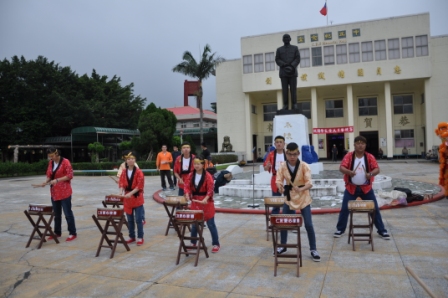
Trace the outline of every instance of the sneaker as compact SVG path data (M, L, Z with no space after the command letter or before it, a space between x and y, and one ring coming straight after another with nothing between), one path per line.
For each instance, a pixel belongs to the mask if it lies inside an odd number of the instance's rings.
M174 191L176 189L173 187L169 187L171 188L169 189Z
M143 226L144 225L146 224L146 220L144 218L142 221Z
M287 251L287 248L285 247L278 247L277 249L277 253L278 255L283 253ZM275 255L275 251L273 254Z
M218 245L214 245L211 252L214 253L215 253L219 252L220 248L220 246Z
M313 261L318 262L322 261L321 260L321 257L320 257L318 252L316 250L312 250L311 253L311 254Z
M127 244L135 242L137 240L134 238L128 238L126 241L126 243L129 243Z
M337 231L333 234L334 238L339 238L345 233L341 231Z
M54 238L53 236L49 236L47 239L47 241L53 240ZM60 235L55 234L55 238L60 238L62 236Z
M144 244L144 239L140 238L137 238L137 246L140 246Z
M66 242L69 242L75 240L77 237L77 235L69 235L69 236L66 240Z
M167 191L167 188L163 188L162 191Z
M190 243L190 246L192 247L188 248L186 249L188 250L193 250L197 249L197 244L195 243Z
M382 238L386 240L390 240L390 236L387 232L383 232L385 233L379 234Z
M207 228L207 226L204 222L204 226L202 227Z

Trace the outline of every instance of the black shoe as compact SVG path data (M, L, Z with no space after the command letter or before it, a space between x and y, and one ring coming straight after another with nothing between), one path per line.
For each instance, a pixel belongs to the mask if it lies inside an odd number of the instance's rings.
M381 234L378 234L385 240L390 240L390 235L386 232L385 232Z
M339 238L345 233L341 231L338 231L333 234L334 238Z
M278 247L277 250L277 254L279 255L287 251L287 248L285 247ZM275 255L275 252L272 254Z
M312 250L314 251L311 251L311 253L313 261L318 262L322 261L321 260L321 259L318 252L316 250Z

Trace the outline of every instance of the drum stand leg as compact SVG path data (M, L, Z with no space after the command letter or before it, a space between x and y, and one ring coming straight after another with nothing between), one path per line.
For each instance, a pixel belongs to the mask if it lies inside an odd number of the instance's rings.
M189 254L196 255L195 262L195 267L197 266L199 257L200 251L203 250L207 258L210 258L204 241L203 234L203 223L195 221L193 224L196 225L196 229L199 235L196 237L185 236L185 231L186 233L187 227L190 231L190 223L179 223L175 220L175 224L179 226L177 228L180 241L176 263L177 266L180 261L180 254L184 254L189 257ZM185 245L185 240L196 240L197 242L196 247L189 245ZM196 252L187 251L188 249L196 250Z
M54 213L52 212L51 214L48 223L45 219L44 215L40 212L38 214L38 218L37 222L34 222L28 211L25 210L24 212L33 227L33 230L29 239L27 243L26 248L30 247L31 242L33 239L36 231L40 238L40 241L37 248L40 249L45 241L47 240L44 238L47 236L52 236L56 243L58 244L59 242L51 227L51 223L52 223L54 217ZM42 228L44 228L43 234L40 230ZM43 225L40 225L42 221Z

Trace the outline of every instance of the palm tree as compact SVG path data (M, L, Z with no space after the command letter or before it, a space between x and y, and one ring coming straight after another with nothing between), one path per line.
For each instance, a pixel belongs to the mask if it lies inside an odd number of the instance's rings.
M199 90L196 95L197 99L197 105L199 106L200 114L200 142L203 143L203 116L202 99L203 95L202 88L202 80L207 79L211 75L215 75L215 67L222 62L226 60L220 56L216 56L216 52L211 54L211 50L210 46L206 43L202 54L201 59L198 63L193 56L188 50L183 53L183 61L177 65L172 69L173 72L177 72L194 78L199 81Z

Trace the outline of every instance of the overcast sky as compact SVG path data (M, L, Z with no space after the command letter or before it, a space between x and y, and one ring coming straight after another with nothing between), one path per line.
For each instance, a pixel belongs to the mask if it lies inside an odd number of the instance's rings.
M13 55L23 56L29 60L41 55L64 66L70 66L78 75L91 74L93 68L101 75L121 77L123 84L135 83L134 93L161 107L183 106L183 83L185 79L194 80L183 75L172 72L172 68L182 61L182 53L189 49L199 60L199 54L206 43L210 44L212 51L227 59L240 58L240 37L326 26L326 18L319 13L326 0L228 0L224 1L208 0L175 0L169 1L145 0L65 0L0 0L0 59L11 59ZM431 36L448 34L448 0L328 0L329 19L333 25L361 21L428 12L431 20ZM204 84L204 108L210 109L210 103L216 101L215 78L211 77ZM191 100L190 105L194 106L195 102Z

